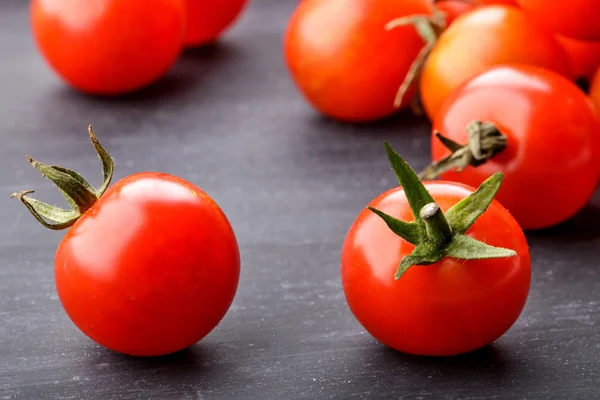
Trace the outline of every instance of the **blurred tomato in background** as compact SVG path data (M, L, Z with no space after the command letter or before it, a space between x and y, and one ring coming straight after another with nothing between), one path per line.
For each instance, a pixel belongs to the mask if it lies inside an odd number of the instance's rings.
M178 57L182 48L185 23L184 6L180 0L33 0L29 9L34 39L44 58L61 78L77 89L90 94L107 95L123 94L142 88L164 75Z

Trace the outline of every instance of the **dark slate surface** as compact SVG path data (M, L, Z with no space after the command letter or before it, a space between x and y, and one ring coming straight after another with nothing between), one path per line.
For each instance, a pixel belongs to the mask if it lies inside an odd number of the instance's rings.
M0 1L0 231L0 399L147 399L402 398L600 398L600 227L599 199L570 223L547 232L529 234L533 256L533 284L526 310L513 328L495 344L475 353L451 359L419 358L399 354L375 342L354 320L344 301L339 278L339 255L343 238L354 217L369 200L394 184L381 143L388 139L417 169L426 165L428 154L428 124L405 118L363 127L342 125L317 116L298 95L289 80L281 56L281 34L296 1L256 0L235 29L216 47L186 55L166 78L145 92L117 100L93 99L74 93L59 82L38 57L29 34L26 0ZM38 195L52 202L60 197L23 158L26 153L48 162L59 162L99 181L99 166L85 132L90 122L117 162L117 178L137 171L156 170L177 174L199 185L214 197L229 216L240 242L243 264L240 287L232 309L214 332L187 351L157 359L133 359L100 348L77 330L64 313L55 293L52 256L63 234L43 230L9 194L23 188L38 188Z

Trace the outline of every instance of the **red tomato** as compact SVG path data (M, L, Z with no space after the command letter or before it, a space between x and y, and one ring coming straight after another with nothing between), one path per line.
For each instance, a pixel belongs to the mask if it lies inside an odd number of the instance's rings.
M440 37L424 65L420 81L420 89L421 99L425 110L430 119L434 119L443 103L458 86L491 66L509 63L518 63L535 65L553 70L571 78L570 65L565 51L552 35L532 25L528 17L515 7L501 6L487 6L472 11L455 21Z
M436 3L436 7L446 15L446 26L450 26L458 16L474 9L475 5L469 3L461 0L445 0Z
M91 94L106 95L117 95L133 91L148 85L162 76L176 60L182 48L185 23L184 9L181 0L33 0L31 4L31 22L35 41L44 58L60 77L78 90Z
M582 78L590 82L595 72L600 65L600 41L592 42L580 41L563 36L557 35L557 39L567 52L571 63L572 68L576 78Z
M596 0L516 0L520 7L534 18L553 32L581 40L600 40L600 24L597 23L597 19L600 14L600 3Z
M387 31L384 26L393 19L416 14L429 15L433 12L429 0L354 0L302 0L290 19L284 41L285 56L290 73L300 91L315 108L324 114L337 119L354 122L361 122L375 120L395 113L394 101L396 93L414 60L424 44L413 26L406 26ZM402 106L406 106L411 99L412 91L404 99Z
M516 6L516 0L475 0L478 2L482 5L505 5Z
M55 258L55 277L59 298L67 314L79 329L96 342L115 351L138 356L157 356L175 352L190 346L212 331L224 316L234 299L240 274L240 258L236 237L225 215L215 202L199 188L181 178L163 173L148 172L130 175L114 184L76 220L59 245ZM15 196L25 202L32 201L25 192Z
M189 47L203 45L214 41L239 17L248 0L183 0L186 7L187 18L185 40L185 45Z
M346 235L341 257L341 279L348 304L353 314L369 333L386 345L403 352L420 355L437 356L449 356L472 351L487 345L502 336L515 322L524 308L530 287L530 257L527 241L520 227L507 210L495 200L465 234L490 245L515 250L516 256L483 260L462 260L446 257L430 265L412 266L396 281L393 277L402 259L413 252L414 246L390 230L379 216L366 209L361 212ZM405 191L400 186L382 194L370 202L371 206L403 221L415 221ZM452 182L431 181L423 183L440 208L444 211L474 192L472 188Z
M572 82L550 71L531 66L499 66L482 73L455 91L445 104L434 122L434 130L457 143L464 144L468 142L467 125L474 121L492 122L507 138L506 149L478 167L469 166L462 172L448 172L441 174L441 178L476 186L492 173L502 170L506 177L497 197L524 229L538 229L552 226L568 219L584 207L594 192L599 176L599 139L600 128L594 106L581 90ZM432 140L432 159L438 161L450 153L438 140ZM564 182L566 187L556 182Z

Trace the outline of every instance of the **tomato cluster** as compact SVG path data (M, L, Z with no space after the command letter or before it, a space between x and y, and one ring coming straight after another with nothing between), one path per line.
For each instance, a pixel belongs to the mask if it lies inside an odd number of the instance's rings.
M341 278L348 305L359 322L376 338L396 350L421 355L447 356L473 351L498 339L514 324L525 306L531 282L530 252L523 230L546 228L567 221L587 204L600 179L600 27L593 19L600 6L591 1L493 0L302 0L291 18L284 39L285 60L300 92L319 112L347 122L366 122L387 117L408 106L423 110L432 122L431 164L418 175L387 143L386 152L400 185L376 197L358 216L345 237L341 257ZM57 185L72 209L61 209L32 198L29 190L14 194L41 224L50 229L69 229L55 253L55 278L60 301L75 325L96 342L117 351L135 355L162 355L181 350L209 334L229 310L237 289L240 272L240 256L234 232L221 208L204 191L181 178L161 173L139 173L127 177L110 186L114 165L90 127L89 134L103 165L104 183L96 190L75 171L29 159L31 164ZM33 0L32 9L33 30L40 49L57 72L78 89L90 93L119 94L142 87L162 75L175 60L183 46L201 45L215 40L243 9L245 0L213 2L205 0L89 0ZM589 94L574 83L582 79L589 81Z
M32 0L30 8L31 24L35 41L43 57L56 73L71 86L85 93L97 95L120 95L140 89L152 83L165 74L176 61L184 47L203 45L215 41L243 10L246 0L221 0L217 2L206 0Z

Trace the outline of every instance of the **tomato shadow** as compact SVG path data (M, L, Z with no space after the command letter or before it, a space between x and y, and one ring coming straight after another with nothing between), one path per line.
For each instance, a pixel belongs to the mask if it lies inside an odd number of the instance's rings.
M202 95L202 90L198 90L202 83L213 79L213 73L219 71L224 65L229 64L240 54L240 49L234 43L226 42L217 42L213 44L183 52L177 61L165 75L151 84L133 92L121 95L111 96L89 95L76 90L64 84L62 84L57 95L61 100L81 102L87 104L99 105L110 108L134 105L138 107L149 108L171 107L175 104L183 105L193 97L203 98L209 95Z
M169 355L153 357L136 357L114 352L100 347L92 357L88 357L85 367L84 376L111 375L115 377L115 381L126 391L143 390L144 393L157 393L164 391L175 393L182 398L189 396L195 397L199 391L207 387L220 387L219 382L244 381L249 378L240 375L240 371L236 369L234 364L223 361L223 354L225 350L218 344L209 345L198 343L186 349Z
M395 366L392 371L398 368L410 368L410 372L424 379L439 379L453 381L471 380L475 375L487 381L487 382L504 379L514 374L514 362L511 361L509 353L497 344L492 344L478 350L465 354L449 357L419 356L401 353L384 345L378 356L380 362Z

